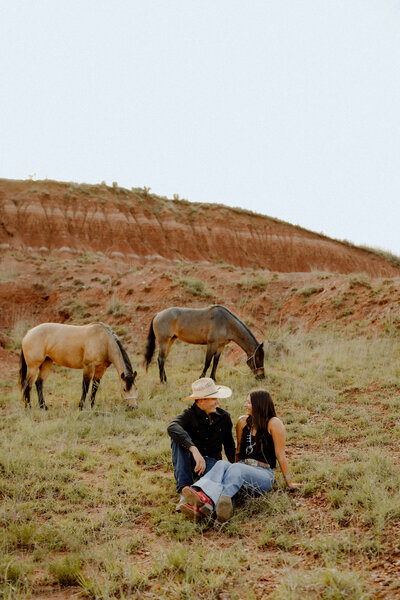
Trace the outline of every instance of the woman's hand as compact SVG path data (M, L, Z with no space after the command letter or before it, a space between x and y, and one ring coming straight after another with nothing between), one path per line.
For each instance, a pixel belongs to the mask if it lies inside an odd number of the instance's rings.
M290 491L294 491L295 490L300 489L302 484L298 483L293 483L291 480L291 475L290 473L286 473L288 474L284 475L284 479Z
M290 482L287 481L286 483L290 490L296 490L301 489L302 485L303 484L298 483L294 483Z

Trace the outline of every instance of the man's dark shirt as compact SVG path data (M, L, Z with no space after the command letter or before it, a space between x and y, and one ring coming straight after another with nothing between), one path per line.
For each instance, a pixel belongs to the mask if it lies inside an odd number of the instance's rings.
M192 406L184 411L173 420L168 427L167 432L175 443L187 449L192 445L196 446L202 455L214 458L217 460L222 460L222 444L224 447L225 453L228 460L233 463L235 459L235 443L232 434L232 423L231 418L228 412L218 407L215 413L210 413L211 422L206 412L198 407L196 401ZM189 435L189 440L185 435L185 433Z

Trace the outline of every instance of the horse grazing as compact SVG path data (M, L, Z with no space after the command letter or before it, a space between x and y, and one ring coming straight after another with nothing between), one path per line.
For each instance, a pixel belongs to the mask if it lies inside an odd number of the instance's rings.
M61 366L77 369L83 369L82 393L79 406L82 411L91 380L92 384L90 400L93 407L97 390L102 376L110 364L114 364L120 376L122 393L125 400L134 400L132 407L136 407L137 389L134 383L137 373L132 371L132 366L128 356L119 339L109 327L102 323L96 323L80 326L68 325L56 323L43 323L29 330L23 339L20 361L20 385L23 393L22 398L25 402L25 406L30 406L30 391L37 372L39 372L35 382L40 407L47 410L43 395L43 385L50 372L53 362Z
M167 381L164 364L173 343L176 339L193 344L207 344L205 363L201 377L205 377L212 359L213 363L211 374L211 378L215 380L217 366L223 348L231 341L237 343L247 354L247 364L258 379L264 378L264 354L263 343L259 343L246 325L235 315L225 307L220 305L213 305L206 308L182 308L174 307L166 309L156 314L152 319L148 335L145 356L145 364L147 369L151 361L155 348L156 340L159 345L158 363L161 383Z

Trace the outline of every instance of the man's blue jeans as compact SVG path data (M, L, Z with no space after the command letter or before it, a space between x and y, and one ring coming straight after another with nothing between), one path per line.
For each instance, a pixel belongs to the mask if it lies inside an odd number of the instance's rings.
M179 494L183 487L192 485L197 478L197 474L194 472L195 462L190 451L177 444L171 439L172 459L174 470L174 474L176 482L176 489ZM216 459L210 457L204 456L206 464L206 469L204 474L210 470L217 461Z

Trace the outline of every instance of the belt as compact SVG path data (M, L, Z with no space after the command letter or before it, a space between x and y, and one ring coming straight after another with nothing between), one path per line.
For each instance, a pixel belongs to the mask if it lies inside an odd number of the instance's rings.
M239 461L250 466L266 468L271 468L269 464L259 461L258 461L254 459L249 458Z

